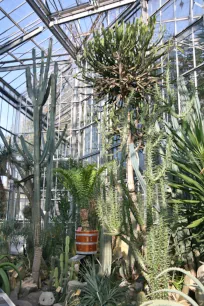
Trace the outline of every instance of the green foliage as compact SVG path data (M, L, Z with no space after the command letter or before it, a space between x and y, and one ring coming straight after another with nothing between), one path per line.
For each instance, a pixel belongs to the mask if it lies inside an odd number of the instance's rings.
M107 168L104 166L98 169L94 164L90 164L90 165L83 166L85 167L80 166L77 168L72 168L67 170L63 169L59 169L59 168L55 170L59 178L59 179L63 184L65 188L69 191L73 198L74 202L78 204L81 208L88 208L89 206L89 202L94 196L94 190L97 180L100 176L102 172Z
M90 85L92 85L99 98L104 98L108 93L110 101L118 102L122 99L127 98L132 90L135 91L136 95L140 98L151 92L160 75L159 70L161 66L160 60L163 55L167 53L169 46L168 44L164 45L160 44L163 35L159 36L157 40L153 42L152 39L154 32L156 19L151 17L146 25L142 20L137 17L133 23L128 23L122 22L120 25L116 24L114 28L104 28L100 31L94 32L93 39L86 44L83 56L78 60L78 64L81 69L83 80ZM88 68L85 67L84 62L87 62Z
M67 195L64 195L62 191L62 194L59 195L60 199L58 202L58 204L59 214L57 214L51 218L53 224L56 229L56 232L60 234L64 242L66 235L66 233L69 227L69 223L72 219L74 217L72 212L71 211L71 206L70 202L67 197Z
M2 175L6 175L7 169L7 164L11 157L14 152L14 150L13 145L12 147L10 143L8 143L8 147L1 145L0 146L0 174Z
M107 191L105 191L105 195L103 192L97 199L97 209L96 207L97 214L101 223L105 228L111 235L116 235L120 233L123 220L122 213L122 209L118 194L116 190L113 186L109 186Z
M119 287L119 283L113 280L109 277L105 275L101 275L97 274L96 269L94 264L84 267L82 274L84 280L87 284L82 290L80 298L80 305L87 306L105 306L118 305L119 302L125 298L125 293L127 289L126 287Z
M154 125L150 126L145 138L146 142L145 148L146 166L145 174L146 190L146 201L147 227L152 227L153 223L157 221L159 214L166 215L167 213L166 188L166 173L171 161L171 143L172 145L171 137L167 137L166 133L161 129L159 127L158 122Z

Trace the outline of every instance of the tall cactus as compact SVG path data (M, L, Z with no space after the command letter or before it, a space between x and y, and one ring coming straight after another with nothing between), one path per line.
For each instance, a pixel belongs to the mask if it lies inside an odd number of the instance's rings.
M33 73L32 75L29 66L26 70L26 79L28 95L32 102L33 106L34 141L34 155L30 152L24 139L23 136L20 137L22 150L17 144L18 151L28 163L33 167L34 177L34 200L32 208L32 218L34 233L34 257L32 271L33 279L38 284L41 259L42 255L42 247L40 243L41 229L41 201L40 188L41 170L43 167L47 167L47 191L46 193L47 199L46 203L50 202L50 198L52 178L51 174L52 170L52 163L53 155L60 143L66 130L66 126L57 144L55 146L55 134L54 125L56 108L57 74L58 70L56 62L54 68L54 72L48 77L50 65L52 49L52 40L50 40L48 51L47 61L44 65L44 52L41 53L41 63L39 81L37 77L36 53L34 48L32 52L33 60ZM50 124L47 130L46 143L42 151L41 149L43 108L49 97L50 90L51 90ZM46 222L48 222L48 214L49 206L46 204Z

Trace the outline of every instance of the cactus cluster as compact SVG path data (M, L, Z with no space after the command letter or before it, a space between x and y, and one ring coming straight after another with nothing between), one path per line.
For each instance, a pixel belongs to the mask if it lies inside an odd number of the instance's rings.
M74 276L74 267L72 263L70 267L69 264L69 259L70 241L70 237L66 235L65 243L65 247L64 252L61 253L59 257L55 256L57 257L52 256L51 261L50 281L50 284L55 286L54 287L57 289L60 287L60 290L62 290L61 288L63 288L67 281L67 279L72 280Z

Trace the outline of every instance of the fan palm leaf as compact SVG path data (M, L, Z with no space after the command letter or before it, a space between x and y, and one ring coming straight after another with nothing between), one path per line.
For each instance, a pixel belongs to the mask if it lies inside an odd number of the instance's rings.
M69 191L73 198L75 202L79 204L82 207L87 207L88 203L93 197L94 190L97 180L101 174L106 168L106 166L105 166L98 168L93 164L91 164L84 167L81 166L77 168L67 169L59 169L61 168L55 169L55 170L59 179L63 184L65 188Z

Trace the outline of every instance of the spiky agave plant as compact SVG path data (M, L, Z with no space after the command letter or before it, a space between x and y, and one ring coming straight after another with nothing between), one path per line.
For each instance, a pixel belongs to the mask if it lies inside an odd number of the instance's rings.
M126 287L119 287L120 283L114 280L109 276L105 275L101 275L97 273L94 263L86 265L88 266L83 268L82 274L83 278L87 284L82 289L80 301L80 305L87 306L97 306L116 305L125 299L125 293L127 289Z

